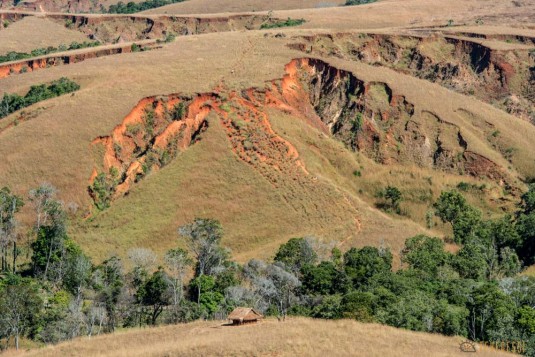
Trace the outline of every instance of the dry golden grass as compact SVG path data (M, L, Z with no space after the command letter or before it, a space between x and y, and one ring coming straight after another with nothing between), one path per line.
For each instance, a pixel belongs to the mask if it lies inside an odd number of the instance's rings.
M87 37L80 32L68 29L61 25L48 19L40 18L36 16L30 16L10 24L7 28L0 31L0 55L11 51L24 52L29 52L35 49L51 46L57 47L62 44L69 44L74 41L80 42L87 41Z
M177 244L175 228L196 216L212 217L221 220L227 232L224 243L233 250L235 259L242 261L252 257L270 257L281 242L293 236L312 234L324 239L341 241L344 247L386 243L396 253L407 237L424 231L425 216L431 200L437 197L441 189L453 187L461 181L488 185L485 193L472 193L469 200L493 215L502 205L502 190L497 184L408 166L382 166L347 150L332 138L320 138L319 133L298 119L275 111L270 114L275 131L296 146L309 172L319 178L323 194L318 197L305 189L295 195L295 202L303 202L303 210L294 211L284 201L285 188L274 189L266 180L236 158L229 148L227 140L215 123L204 135L202 141L184 152L171 164L138 183L128 196L118 200L110 209L86 221L73 221L70 234L98 261L114 253L122 255L133 246L148 246L160 253ZM1 80L0 91L23 93L30 85L48 82L66 76L80 82L82 89L74 94L49 100L26 109L29 113L40 108L35 118L0 133L0 186L8 185L21 195L45 180L59 187L61 199L79 204L81 216L91 205L86 186L94 165L90 144L94 138L109 134L142 97L159 94L208 92L221 83L234 89L265 86L265 81L282 77L285 63L304 54L288 49L285 44L295 42L291 36L327 31L321 28L346 29L403 26L416 22L443 23L446 19L489 14L493 3L497 13L515 14L516 8L494 1L470 0L456 4L435 0L391 0L363 6L274 12L277 17L305 17L310 20L303 27L268 31L232 32L182 37L158 50L105 57L13 76ZM518 176L535 173L535 127L472 98L451 92L439 86L386 69L330 58L330 64L353 71L362 80L384 82L415 105L417 116L427 109L446 121L460 126L471 150L480 153L506 168L519 186ZM402 205L408 217L391 217L374 208L375 193L387 185L399 186L408 197ZM503 142L517 149L511 165L490 146L480 128L484 121L490 122L500 131ZM312 219L307 212L325 212L322 219ZM286 38L264 37L279 32L287 34ZM15 119L14 115L2 120L1 128ZM361 167L363 176L357 179L352 173ZM437 235L447 231L447 227L437 225ZM360 221L360 231L355 224L355 217ZM0 33L9 34L10 28Z
M146 11L152 14L183 14L187 12L194 14L223 13L235 9L242 11L249 11L253 6L256 11L265 10L274 10L274 16L281 18L305 18L308 22L301 27L306 28L338 29L337 30L396 27L405 26L440 25L445 26L450 18L456 24L475 25L476 20L483 20L485 24L495 24L499 25L508 24L515 26L532 23L535 10L535 4L529 0L525 0L521 7L515 6L513 2L498 0L469 0L461 1L421 0L383 0L370 4L354 6L344 6L325 8L311 8L314 0L307 0L299 9L283 10L286 3L293 5L299 3L295 0L283 3L279 0L269 3L271 8L265 8L266 5L247 5L243 7L233 4L232 6L226 2L210 2L206 0L189 0L189 1L166 6ZM325 3L344 3L345 1L327 1Z
M77 339L73 341L29 351L7 351L5 357L56 356L134 357L167 356L333 356L359 356L374 357L385 356L398 357L412 356L433 357L462 356L466 354L460 351L459 345L464 340L459 337L447 337L439 335L413 332L375 324L365 324L350 320L329 321L300 318L289 318L286 322L280 323L273 319L268 319L258 324L241 326L224 326L222 322L212 321L145 329L135 329L118 332L114 334ZM513 356L513 354L498 351L482 345L476 354L481 357L500 356Z
M142 180L128 196L115 202L112 208L88 221L74 222L70 233L98 261L114 253L122 255L133 246L148 246L161 253L176 243L176 228L196 216L212 217L221 220L227 232L224 244L233 249L235 259L242 261L252 257L270 257L281 242L298 235L313 234L327 240L343 241L345 247L386 242L396 253L407 237L421 232L429 202L407 202L405 207L414 223L407 218L392 218L374 208L375 192L388 184L396 185L412 196L417 196L421 187L428 185L435 199L442 188L469 180L440 173L404 167L382 167L348 152L332 139L316 142L317 148L309 149L306 143L315 141L319 133L303 125L298 127L299 119L275 113L272 118L276 131L297 146L311 174L324 178L325 198L314 197L305 189L296 198L296 202L303 201L306 208L299 212L292 211L281 200L284 189L274 190L265 180L236 158L215 126L209 129L202 141L181 154L172 164ZM84 213L91 204L86 189L94 163L89 144L96 137L109 134L139 100L145 96L177 92L190 93L209 91L223 82L230 88L263 87L265 81L282 77L284 65L301 54L284 46L292 39L264 38L265 31L235 32L183 37L159 50L111 56L9 77L2 80L2 90L21 93L33 84L48 82L65 75L79 82L83 88L72 96L59 97L30 107L27 112L44 107L35 118L0 133L0 172L0 185L8 185L21 194L43 181L51 182L60 188L62 200L76 202ZM511 175L533 172L535 165L529 153L535 151L535 128L479 101L453 93L439 86L381 68L330 59L335 65L355 72L358 77L370 81L383 81L416 105L416 111L431 110L444 119L459 124L470 143L470 149L479 152L505 167L512 166ZM493 122L503 135L503 140L514 142L518 149L512 165L491 149L472 122L484 119ZM473 197L479 205L493 211L498 207L488 202L500 190L493 185L487 197ZM319 209L326 214L323 219L311 220L305 212ZM466 119L457 111L460 107L481 116L475 119ZM341 193L349 199L358 213L351 213L345 200L335 201ZM365 166L362 178L356 179L351 174L360 164ZM361 231L357 230L354 223L355 215L361 221ZM333 162L329 168L324 162Z
M141 13L154 14L202 14L236 12L252 12L276 10L302 9L311 8L320 8L339 6L345 2L342 0L277 0L266 2L267 1L249 0L242 1L226 0L213 1L207 0L189 0L184 2L153 9Z

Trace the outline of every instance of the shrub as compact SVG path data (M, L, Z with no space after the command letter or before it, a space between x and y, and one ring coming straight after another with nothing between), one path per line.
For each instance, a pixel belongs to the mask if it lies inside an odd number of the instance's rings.
M181 120L185 117L186 111L186 106L184 102L179 102L181 103L178 103L174 106L172 114L172 119L176 121L177 120Z
M58 46L57 48L50 46L46 48L38 48L33 50L29 53L17 52L12 51L7 53L6 55L0 56L0 63L5 62L15 61L29 58L34 57L47 55L53 53L79 49L98 46L101 44L99 41L85 41L81 43L76 42L72 42L69 46L63 44Z
M185 0L147 0L139 3L129 2L126 4L121 1L116 4L109 7L107 11L109 13L126 14L130 14L150 9L160 7L171 4L178 3Z
M378 0L347 0L345 4L347 6L360 5L372 3L376 2Z
M304 19L292 19L288 17L289 18L285 21L280 21L272 23L266 23L262 24L260 28L263 29L269 29L285 27L297 26L301 25L306 22Z

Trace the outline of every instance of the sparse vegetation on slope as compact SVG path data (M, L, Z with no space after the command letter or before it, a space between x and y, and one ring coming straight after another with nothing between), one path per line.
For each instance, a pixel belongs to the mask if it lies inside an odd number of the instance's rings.
M287 27L298 26L306 22L304 19L294 19L288 18L287 20L283 21L277 21L275 22L262 24L260 28L263 29L269 29Z
M376 2L378 0L347 0L345 3L346 6L360 5L372 3Z
M1 56L0 57L0 63L5 62L15 61L23 59L47 55L53 53L86 48L99 46L101 42L95 41L85 41L81 43L73 42L69 45L61 45L57 47L50 46L46 48L41 48L33 50L29 53L15 52L13 51Z
M67 93L71 93L78 90L80 87L76 82L64 77L60 79L47 84L32 86L25 96L14 94L5 93L0 103L0 119L16 111L41 101L56 97Z
M126 3L120 1L116 4L112 5L108 8L107 13L116 14L131 14L143 11L160 7L167 5L181 2L186 0L146 0L148 1L137 2L139 3L131 2Z

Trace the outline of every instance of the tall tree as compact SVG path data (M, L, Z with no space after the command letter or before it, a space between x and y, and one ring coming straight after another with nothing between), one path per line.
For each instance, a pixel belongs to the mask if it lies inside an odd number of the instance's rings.
M35 216L35 221L34 226L35 234L36 238L40 230L41 226L48 224L49 218L52 211L50 206L55 204L56 199L55 198L57 191L55 187L48 183L42 183L40 186L34 189L30 190L29 195L29 199L30 203L34 210Z
M24 282L20 284L7 286L4 290L0 291L0 330L3 330L5 335L14 337L16 349L18 350L20 337L25 335L35 324L42 306L42 301L35 286L28 282Z
M105 308L107 317L107 330L113 332L117 324L117 314L118 306L125 281L122 263L118 257L114 256L100 264L95 271L93 279L94 283L94 286L98 293L98 299Z
M166 253L165 258L166 265L169 271L169 275L172 292L172 298L173 306L176 307L178 306L183 298L183 294L184 278L188 268L192 265L192 260L188 256L188 252L180 248L170 250Z
M0 190L0 250L1 260L0 269L3 271L8 271L9 267L8 258L8 251L10 243L12 244L13 262L13 272L16 272L16 259L17 255L16 236L17 238L16 230L18 223L15 216L23 206L24 204L23 200L18 196L12 194L9 188L5 187Z
M308 265L315 264L318 258L309 240L305 238L291 238L288 242L281 245L274 258L275 261L281 263L288 269L294 273L299 273L304 265Z
M151 325L156 325L157 320L163 310L164 306L168 305L169 299L168 279L163 269L159 268L141 287L136 294L137 299L143 304L151 307L150 320Z
M230 253L220 246L223 230L220 223L217 220L196 218L192 223L179 227L178 232L180 236L185 238L187 244L194 256L196 261L195 270L195 277L200 277L204 275L212 275L223 269L223 265ZM197 303L200 304L201 288L202 284L197 284Z

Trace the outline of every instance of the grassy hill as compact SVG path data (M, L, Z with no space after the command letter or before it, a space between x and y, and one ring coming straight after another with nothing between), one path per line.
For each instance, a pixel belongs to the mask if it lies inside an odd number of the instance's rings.
M375 324L365 324L350 320L331 321L315 319L289 318L286 322L280 323L272 319L253 325L234 327L215 321L200 322L147 329L134 329L107 335L80 338L70 342L22 352L8 351L4 356L74 356L168 356L172 355L189 356L207 355L214 356L326 356L410 356L440 357L464 355L459 346L463 339L458 337L446 337L438 335L412 332ZM480 346L476 356L512 356L512 354L495 350L485 346Z
M66 76L80 83L82 88L75 95L44 101L3 119L0 125L1 185L8 185L21 194L44 181L56 184L64 201L74 203L78 210L70 228L71 235L98 261L116 253L123 256L130 247L147 246L161 253L176 243L176 228L196 216L212 217L221 221L226 231L224 244L232 249L235 258L242 261L255 256L270 257L278 245L294 236L314 235L343 247L387 244L396 255L407 237L426 231L437 236L448 232L448 228L436 222L429 232L426 215L440 191L466 182L471 187L485 187L466 191L468 199L490 216L512 209L524 184L522 180L531 177L535 169L530 153L535 152L535 126L471 96L459 94L404 72L332 54L339 47L343 54L349 44L341 34L337 40L319 43L326 50L309 53L294 46L306 37L324 35L324 30L292 28L273 31L227 32L207 24L206 29L217 32L200 36L181 36L161 49L112 56L15 75L2 79L2 92L23 93L32 85L48 82ZM343 131L332 136L326 122L337 111L329 109L310 120L312 113L321 109L308 102L306 91L291 99L291 88L278 94L288 107L266 104L259 110L266 115L274 133L295 148L310 183L303 184L286 178L284 171L276 183L267 179L281 170L276 164L264 172L239 156L218 115L211 114L206 129L194 145L183 147L175 159L131 186L126 196L117 196L110 208L102 212L95 209L87 190L94 169L101 167L103 158L91 143L97 138L107 136L132 113L142 98L177 93L187 96L216 91L227 97L234 91L261 90L289 75L285 68L294 58L319 57L335 70L345 71L374 89L361 98L367 106L364 120L370 125L357 153L347 147L349 138ZM486 167L467 166L453 157L455 169L421 165L410 158L407 129L384 116L379 134L374 132L380 112L390 116L405 115L420 126L418 134L430 138L436 135L442 146L459 157L470 154L485 158ZM79 31L104 31L109 38L126 36L128 17L81 22ZM389 215L379 210L377 194L389 184L403 191L402 215ZM350 25L337 20L339 15L348 20L363 10L358 7L322 9L334 28ZM384 19L405 25L406 17L380 15L371 15L359 27L385 27ZM442 13L440 4L425 5L412 1L398 6ZM313 13L301 10L308 21L303 27L323 27L327 25ZM413 108L404 114L390 101L392 95ZM277 147L265 141L267 156L278 157ZM400 33L385 28L379 32L404 40ZM381 146L374 149L370 138L380 134ZM504 33L496 28L480 27L479 32ZM320 98L330 95L322 86L314 95ZM386 5L381 2L370 6L371 14ZM442 49L433 48L424 53L436 54ZM523 36L529 36L531 30L519 30ZM79 37L79 32L73 28L68 32ZM11 24L21 25L32 17ZM492 132L499 132L499 139L493 139ZM360 32L354 31L351 36L358 38ZM332 30L329 38L338 38ZM514 46L496 39L505 46ZM489 9L479 6L482 13ZM9 34L9 27L2 34Z

